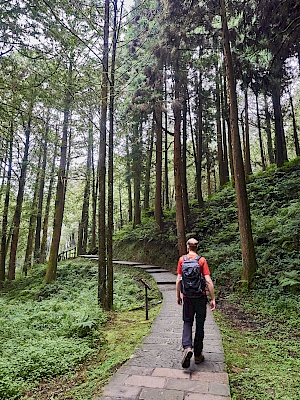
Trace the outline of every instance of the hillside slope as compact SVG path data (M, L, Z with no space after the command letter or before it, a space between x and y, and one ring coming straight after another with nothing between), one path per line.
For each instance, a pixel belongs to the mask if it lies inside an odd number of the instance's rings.
M188 235L197 237L200 242L199 252L208 259L217 293L217 306L215 317L221 330L232 399L238 400L251 400L255 399L272 400L276 399L289 400L298 400L299 396L300 343L299 328L300 301L300 158L279 169L273 167L252 177L247 185L251 209L252 227L258 266L251 292L242 292L240 282L242 267L239 233L234 189L229 185L210 199L202 210L193 205L190 221L192 228ZM160 235L156 230L154 222L148 219L145 224L133 231L128 228L116 236L116 256L130 258L165 266L175 272L178 255L176 244L176 231L174 211L170 211L165 221L167 231Z
M254 237L258 266L255 282L259 286L277 285L283 271L292 273L296 279L300 274L299 254L300 238L300 158L279 169L274 166L251 177L247 186L251 210L253 237ZM208 259L215 280L220 291L225 287L228 291L228 284L233 286L240 278L242 266L235 194L234 188L230 184L212 197L206 204L204 208L199 209L195 204L191 205L190 224L192 228L188 235L197 237L200 243L200 253ZM165 266L175 273L178 256L176 234L175 216L174 211L169 211L165 221L166 231L162 234L157 231L154 221L150 219L145 219L143 225L134 230L129 226L115 236L114 258L139 261Z

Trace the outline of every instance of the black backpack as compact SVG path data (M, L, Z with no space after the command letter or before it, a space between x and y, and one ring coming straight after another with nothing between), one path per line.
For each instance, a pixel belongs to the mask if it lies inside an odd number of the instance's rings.
M187 297L202 297L204 292L206 288L206 282L203 274L201 270L198 262L201 257L198 255L193 259L188 259L185 254L183 257L184 260L182 266L181 292Z

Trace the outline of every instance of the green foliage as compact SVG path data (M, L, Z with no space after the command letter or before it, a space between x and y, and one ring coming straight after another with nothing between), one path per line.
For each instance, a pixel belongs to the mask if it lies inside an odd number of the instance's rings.
M298 399L299 387L299 378L298 373L300 365L299 326L300 305L299 295L285 292L284 295L271 286L269 290L259 289L250 293L243 294L239 293L232 294L225 302L225 307L221 302L221 308L231 316L230 320L220 313L216 315L222 333L226 362L230 379L231 394L233 399L279 399L294 400ZM231 315L231 309L235 309L239 311ZM229 305L229 314L226 310L226 304Z
M287 291L299 291L299 286L295 283L281 285L283 274L299 269L300 231L300 164L299 158L279 169L274 165L249 177L249 182L247 186L251 210L252 228L258 265L253 288L263 290L276 297ZM189 235L197 236L200 243L199 251L207 259L219 292L228 293L244 286L240 280L242 269L240 238L235 193L232 183L228 183L222 190L212 196L203 208L199 209L195 201L191 203L190 230ZM165 258L170 260L169 268L176 264L178 252L176 250L176 229L174 221L174 210L166 211L164 218L167 228L164 233L158 233L154 220L148 219L145 223L133 230L130 226L119 232L115 238L117 243L125 240L128 258L133 254L136 260L141 260L147 252L147 242L151 242L158 247L158 242L165 244L158 250L165 253ZM174 256L172 261L168 256L170 252L172 247ZM139 242L139 247L133 244Z
M284 275L280 280L280 284L282 287L286 287L292 290L295 289L295 290L300 289L300 270L292 270L294 271L289 271L284 273Z
M66 262L59 265L57 282L48 285L44 284L44 266L39 266L31 272L30 277L10 283L8 281L0 294L0 304L2 311L0 319L0 398L5 399L17 399L23 391L33 386L42 379L68 371L85 360L95 356L102 347L106 345L107 340L104 328L109 316L97 303L97 263L92 261L78 261L72 262ZM115 274L115 310L125 310L143 306L144 293L143 288L139 281L139 272L132 270L119 269ZM153 300L156 304L160 299L159 291L153 291ZM156 286L147 274L146 279L151 281L151 285Z
M231 395L232 399L243 399L247 400L258 399L275 399L296 400L299 396L299 370L300 350L297 338L293 336L286 325L278 323L277 318L273 320L268 319L264 316L257 317L255 321L256 328L251 329L247 328L241 329L237 326L233 326L222 314L215 314L222 333L226 362L230 380Z
M159 233L159 228L155 222L154 218L150 218L143 217L142 224L137 226L133 229L132 224L128 224L118 231L115 236L115 240L119 241L124 240L124 241L128 240L133 241L153 240Z

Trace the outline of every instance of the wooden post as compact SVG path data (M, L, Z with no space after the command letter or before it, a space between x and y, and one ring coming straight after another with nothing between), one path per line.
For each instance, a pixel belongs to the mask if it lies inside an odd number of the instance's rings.
M144 285L145 289L145 304L146 316L146 320L148 320L148 289L151 290L151 288L149 284L143 279L140 279L141 283Z

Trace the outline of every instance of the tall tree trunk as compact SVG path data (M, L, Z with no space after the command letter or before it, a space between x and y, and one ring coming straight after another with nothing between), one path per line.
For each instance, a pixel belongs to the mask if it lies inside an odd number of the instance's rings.
M0 203L2 202L2 198L5 188L6 167L7 159L7 154L6 155L5 153L4 158L1 154L0 161L0 168L1 178L0 197ZM5 144L3 143L4 141L4 139L2 139L1 147L4 148ZM8 139L6 142L6 153L7 153L8 149L7 150L7 145L9 141Z
M226 95L223 88L222 79L220 79L220 97L221 105L222 125L223 146L223 155L224 169L225 181L228 182L230 177L229 175L228 154L227 138L226 125L226 118L227 108Z
M44 194L45 179L45 175L47 162L47 149L48 145L49 127L49 120L50 118L48 113L43 141L43 152L42 167L40 175L39 189L38 198L37 212L36 221L35 242L34 249L34 259L36 263L41 263L41 241L42 219L42 214Z
M36 229L36 225L38 208L38 203L39 185L41 177L41 160L42 156L41 151L39 155L38 165L37 178L34 187L34 191L31 208L31 213L29 221L28 233L27 238L27 243L24 262L23 267L23 272L26 277L28 272L32 265L33 246L34 240L34 233Z
M14 132L13 128L13 124L11 121L10 130L9 144L8 165L6 187L2 219L1 245L0 260L0 281L5 281L5 265L7 250L8 240L7 236L8 220L8 216L10 197L11 180L12 172L12 158L13 142Z
M244 159L245 167L245 171L246 177L247 177L252 174L251 160L250 149L250 137L249 120L249 116L248 95L248 87L246 87L244 92L245 98L245 161Z
M142 170L141 162L142 158L141 147L141 137L142 121L137 120L134 125L133 129L134 131L133 136L134 140L132 144L133 165L134 193L134 214L133 227L135 228L136 226L141 224L141 202L140 197L141 175L141 168Z
M182 193L183 209L185 225L186 229L189 230L189 217L190 213L188 199L188 195L187 178L186 174L187 168L187 86L185 82L183 89L184 93L183 100L183 104L182 123L183 121L182 130L182 135L183 139L182 144L182 173L181 177L182 185Z
M221 126L221 117L220 96L219 74L217 74L216 79L216 97L215 101L216 105L216 113L217 135L217 143L218 165L219 173L220 185L221 187L227 182L225 172L225 165L223 151L222 129Z
M202 166L203 144L203 124L202 120L203 116L202 90L202 79L201 72L199 72L199 81L197 87L197 122L198 120L197 126L198 128L196 132L196 176L197 196L199 207L203 207L204 203L202 191Z
M193 155L194 163L196 171L196 174L197 175L197 156L197 152L195 140L195 129L193 126L191 109L189 93L188 94L188 104L189 120L191 128L191 139L193 151ZM197 184L197 176L196 177L194 182L195 188L194 199L198 201Z
M178 53L176 59L174 63L175 85L175 89L173 105L174 121L174 176L175 192L176 214L177 238L178 247L179 255L183 255L186 251L185 236L185 230L183 210L182 194L181 175L182 168L181 161L181 143L180 136L181 114L181 108L179 96L180 95L179 68Z
M19 185L16 204L15 211L13 219L13 231L11 244L9 265L8 276L9 281L15 279L16 260L17 246L18 248L19 233L21 217L23 201L27 170L29 149L29 142L31 130L31 123L33 104L31 104L29 114L28 121L27 125L25 129L25 142L24 153L21 165L21 171L19 181Z
M62 137L61 146L60 163L58 173L58 178L56 190L55 208L54 215L53 231L51 244L48 263L45 277L46 283L50 283L56 279L57 267L59 248L65 203L65 199L67 180L66 173L67 175L67 157L68 137L69 121L71 109L72 97L71 89L72 75L72 62L70 61L68 76L68 85L66 90L64 110L64 115Z
M267 97L266 93L264 94L265 112L265 128L267 136L267 145L269 162L270 164L274 164L275 162L274 155L274 151L272 142L271 127L271 118L270 113L268 108Z
M103 43L103 61L102 84L102 93L101 97L102 101L101 106L100 136L99 155L99 184L98 223L98 293L98 302L104 309L108 309L107 298L107 263L106 240L106 179L106 138L107 134L106 130L107 114L108 80L108 60L109 46L108 42L109 36L109 0L105 0L104 7L104 20Z
M119 205L120 221L120 228L121 230L124 224L123 216L122 201L121 188L121 184L119 181L119 188L118 186L119 194Z
M97 205L98 183L98 170L97 166L95 169L94 150L94 144L92 147L92 223L91 232L92 230L90 246L90 251L94 252L95 251L97 246L96 241L97 243L96 236L97 214Z
M162 228L162 117L161 104L155 106L155 111L154 109L155 116L155 120L156 142L156 176L155 197L155 211L154 211L156 223L160 229L161 232Z
M293 135L295 147L296 155L299 156L300 156L300 151L299 140L298 136L296 119L294 109L293 100L290 92L289 94L290 102L292 118L293 122Z
M227 158L228 159L229 157L229 165L227 163L228 173L228 177L231 176L231 179L234 175L234 169L233 160L232 147L230 117L230 112L228 103L227 98L229 97L228 94L226 80L226 74L224 75L223 96L224 103L223 110L223 118L224 122L223 133L223 143L226 143L226 149L227 147L227 142L228 144L228 151L226 152ZM228 135L226 138L226 126L227 124L227 129ZM229 167L230 165L230 175L229 172ZM225 156L225 149L224 151L224 158Z
M230 108L230 123L232 131L232 145L233 151L234 173L238 212L239 227L241 240L243 267L242 279L248 287L253 279L257 266L254 245L252 235L250 211L247 194L243 160L238 125L238 111L235 78L231 51L230 46L225 5L225 0L220 0L221 7L223 47L225 60L229 94Z
M272 98L274 111L275 123L275 141L276 161L276 165L279 167L283 166L285 161L287 161L287 155L285 139L283 124L282 113L280 101L280 84L276 81L274 81L272 89Z
M56 135L55 144L52 163L50 175L50 179L47 197L43 222L42 235L41 244L40 259L40 263L43 264L46 262L47 240L48 234L49 217L51 201L52 197L54 180L55 166L57 154L58 146L58 128L56 128Z
M117 44L120 28L120 23L118 25L117 22L118 0L114 0L113 3L114 12L113 23L113 34L112 55L111 68L110 91L109 116L109 124L110 128L109 135L108 166L108 219L107 242L107 304L109 309L111 310L113 306L113 283L114 279L113 262L113 243L114 221L114 214L113 216L114 208L113 183L114 179L113 160L113 154L114 144L113 140L114 136L114 117L115 95L115 72L116 56ZM123 0L121 3L120 22L122 20Z
M154 130L154 119L152 124L151 129L148 129L148 145L146 161L145 174L145 180L144 201L144 209L148 211L150 207L150 188L151 170L153 154L153 150Z
M207 188L207 192L209 197L210 197L212 193L211 186L211 157L209 149L208 143L207 140L204 146L205 147L206 165L206 170Z
M132 197L131 175L130 156L129 148L129 144L128 135L126 135L126 170L127 168L126 175L127 190L128 196L128 222L132 222L133 218L133 214Z
M167 131L168 123L168 116L166 111L165 113L165 131L164 152L164 189L165 197L164 206L168 209L170 208L169 191L169 176L168 155L168 135ZM167 78L165 78L164 86L165 98L164 100L167 108ZM165 76L167 76L166 71L166 67L165 70Z
M258 93L259 92L255 91L256 105L257 120L258 128L259 139L260 149L261 160L262 166L262 170L265 170L266 168L264 152L263 145L261 127L261 122L259 110L258 99Z
M85 185L84 189L82 209L81 216L81 220L79 225L78 236L77 253L78 255L82 254L86 254L87 250L87 239L88 231L89 211L90 197L91 177L92 152L93 138L93 126L92 121L89 121L88 134L88 144L86 165L85 180Z

